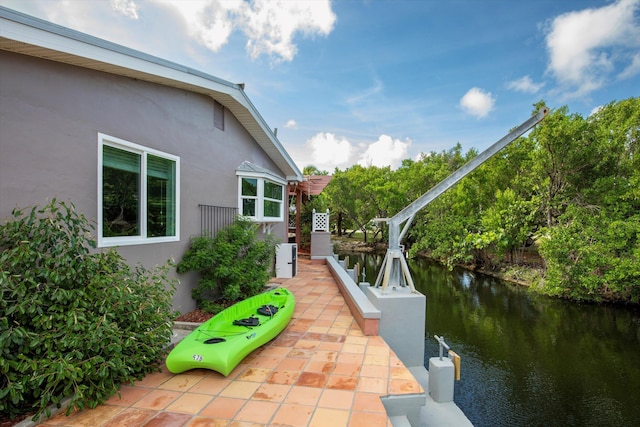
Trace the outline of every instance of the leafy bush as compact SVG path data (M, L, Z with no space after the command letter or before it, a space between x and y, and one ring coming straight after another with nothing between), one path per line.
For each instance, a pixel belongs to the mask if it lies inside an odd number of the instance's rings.
M546 277L541 291L550 295L590 301L623 301L637 304L640 300L640 214L623 219L617 218L615 212L602 212L580 207L570 206L565 214L559 218L559 225L548 231L548 235L541 239L540 252L547 265Z
M48 405L56 404L60 407L63 398L71 397L67 413L75 408L94 407L103 402L119 389L120 384L142 378L145 374L155 370L172 334L171 311L174 281L167 279L168 265L150 271L138 266L132 269L114 249L95 253L88 222L82 214L76 213L72 204L58 203L54 200L42 208L35 207L29 211L14 209L11 220L0 226L0 397L0 410L13 418L19 414L35 412L34 420L43 413L49 416Z
M200 309L216 314L226 304L237 302L260 293L271 276L273 268L273 262L277 240L269 234L263 240L259 240L257 234L257 225L250 220L239 217L234 224L220 230L215 237L198 236L192 239L191 245L177 266L177 272L182 274L191 271L198 271L201 275L198 287L194 288L192 295Z

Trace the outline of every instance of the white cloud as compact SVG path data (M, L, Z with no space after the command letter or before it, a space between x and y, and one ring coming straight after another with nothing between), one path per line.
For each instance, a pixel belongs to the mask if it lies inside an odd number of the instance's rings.
M400 166L402 161L409 157L408 150L412 142L408 139L403 141L386 135L381 135L376 142L364 142L356 145L346 138L337 136L331 133L318 133L308 140L302 148L290 147L288 149L301 169L309 165L314 165L320 170L326 170L331 173L337 168L343 170L355 164L359 164L365 167L371 166L382 167L390 166L393 170Z
M485 117L492 110L495 103L495 99L491 93L479 88L475 87L467 92L460 100L460 105L465 112L479 118Z
M620 0L607 6L566 13L555 18L547 28L546 42L550 57L547 72L554 76L565 92L574 97L584 96L604 85L619 64L629 64L633 55L637 55L640 48L640 26L634 16L640 4L640 0ZM633 64L626 69L633 71Z
M276 61L291 61L297 52L297 46L292 42L296 33L301 33L305 36L328 35L333 29L336 17L331 8L330 0L299 0L295 1L281 0L256 0L250 4L242 2L244 6L239 9L238 23L248 38L247 50L252 58L256 58L263 54L271 57Z
M137 20L139 17L137 11L137 7L136 3L132 0L111 0L111 4L112 8L120 13L125 16L129 18Z
M305 145L307 156L304 160L304 166L309 165L314 165L320 170L326 170L331 173L336 167L343 169L354 163L351 159L354 152L353 144L345 138L337 136L331 133L319 133L309 139Z
M174 31L176 27L196 42L215 53L228 43L234 32L242 33L246 38L246 51L254 59L262 55L269 57L272 62L292 61L298 51L294 41L297 36L307 37L326 36L332 32L337 19L330 0L254 0L249 2L242 0L120 0L98 1L33 0L20 9L26 9L53 22L136 48L149 40L134 40L140 37L134 27L116 27L108 20L109 14L116 14L137 21L137 29L144 28L149 35L149 28L155 29L156 23L149 22L160 17L167 20L161 23L161 31L172 32L171 37L154 37L162 41L178 38L182 35ZM10 6L17 0L1 0Z
M600 105L595 107L590 111L589 116L590 117L599 112L605 106L601 105Z
M630 78L640 73L640 52L639 54L634 55L630 63L618 76L619 79L625 79Z
M367 167L372 166L382 167L391 166L392 169L396 169L407 156L408 149L411 144L411 140L402 141L397 139L393 139L389 136L385 135L381 135L377 141L369 145L366 149L357 164Z
M287 121L284 127L287 128L297 128L297 124L295 120L291 119Z
M525 76L520 78L506 83L506 88L520 92L535 94L544 87L545 83L534 83L528 74Z

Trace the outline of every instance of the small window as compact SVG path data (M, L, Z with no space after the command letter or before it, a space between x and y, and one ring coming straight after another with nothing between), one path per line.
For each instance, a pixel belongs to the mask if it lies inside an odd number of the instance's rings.
M263 222L280 222L284 221L284 185L261 177L246 177L240 176L240 201L239 206L241 215Z
M99 133L99 151L98 240L99 246L108 246L138 244L179 240L179 158L174 156L105 135Z

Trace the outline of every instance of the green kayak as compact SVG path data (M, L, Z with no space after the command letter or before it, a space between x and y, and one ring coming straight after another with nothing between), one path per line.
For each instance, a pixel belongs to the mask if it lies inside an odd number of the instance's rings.
M167 357L166 364L170 372L179 373L192 369L201 368L214 370L226 376L251 352L276 337L287 325L292 317L295 306L295 299L292 293L284 288L277 288L251 297L225 309L200 326L176 345Z

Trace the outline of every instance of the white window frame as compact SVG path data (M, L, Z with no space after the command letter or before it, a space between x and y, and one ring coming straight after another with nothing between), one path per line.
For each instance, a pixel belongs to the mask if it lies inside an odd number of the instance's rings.
M171 242L180 241L180 157L107 135L102 133L98 133L98 218L97 225L98 247L108 247ZM140 212L140 225L139 236L103 237L103 149L105 145L141 155ZM175 162L175 236L147 237L147 158L148 154Z
M260 223L277 223L286 221L284 213L285 207L285 197L286 181L267 174L238 171L238 212L247 218ZM242 195L242 178L257 179L257 196L253 197L256 201L256 216L245 216L242 209L243 205L243 198L251 198ZM265 198L264 193L264 182L270 182L281 186L282 192L282 199L280 200ZM264 216L264 200L280 202L280 211L278 217L268 217Z

